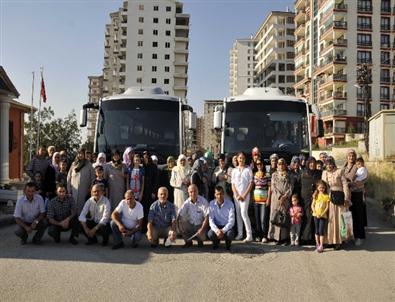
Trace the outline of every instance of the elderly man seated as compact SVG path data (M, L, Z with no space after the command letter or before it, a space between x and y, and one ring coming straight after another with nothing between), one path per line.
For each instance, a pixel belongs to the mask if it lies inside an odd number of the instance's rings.
M196 239L198 243L198 246L203 246L203 242L206 238L205 234L208 226L208 204L207 200L203 197L198 195L198 189L196 185L193 184L188 187L188 191L189 197L184 203L179 211L178 218L179 224L179 231L184 239L185 241L184 248L187 248L193 245L192 239Z
M97 239L96 235L101 235L103 238L102 245L106 246L108 243L110 231L109 222L111 211L111 206L110 202L104 195L104 188L102 184L97 184L92 187L91 192L91 196L86 202L80 214L79 219L83 228L84 233L88 239L87 245L91 245L97 243Z
M147 231L147 238L153 248L158 246L159 242L159 238L165 238L165 246L170 246L172 242L175 242L176 238L176 212L174 204L170 203L168 200L168 191L166 187L160 187L158 190L158 199L151 206L149 210L148 218Z
M135 200L133 191L128 189L125 193L124 198L113 211L112 216L111 227L114 240L114 244L112 248L114 250L124 247L123 238L127 237L131 239L133 248L137 248L137 243L141 240L142 236L141 232L144 214L143 210L143 206L139 202Z

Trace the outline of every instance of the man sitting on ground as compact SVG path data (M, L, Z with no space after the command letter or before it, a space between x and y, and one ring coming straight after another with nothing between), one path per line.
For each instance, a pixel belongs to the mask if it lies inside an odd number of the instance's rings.
M171 242L175 242L176 238L176 216L175 205L167 201L168 195L168 191L166 187L160 187L158 190L158 199L151 205L148 216L147 233L147 240L151 243L151 247L157 247L159 243L159 238L165 238L165 246L170 246Z
M33 231L37 231L36 232L32 239L32 243L36 244L40 244L41 239L44 234L47 224L45 217L45 208L43 199L40 195L36 193L36 185L32 182L28 182L25 186L24 191L25 195L19 198L17 201L14 213L15 220L17 225L15 231L16 235L21 238L21 244L26 244L28 238L28 234L32 233Z
M97 243L97 234L103 237L102 245L105 246L108 244L109 236L110 232L109 221L111 213L111 208L110 201L104 196L104 192L102 184L97 184L92 187L91 192L92 197L87 200L80 214L79 219L83 228L84 233L88 239L87 245L91 245Z
M57 198L56 197L49 201L47 212L47 216L49 223L48 234L53 238L56 243L60 243L60 238L61 232L68 232L71 228L71 233L68 241L74 245L78 244L78 242L74 237L78 237L79 229L79 225L77 217L77 211L76 204L74 200L71 196L66 195L66 188L65 184L58 183L56 189Z
M114 244L112 248L114 250L124 247L123 237L131 238L132 242L132 247L137 247L137 243L141 240L142 234L141 232L144 214L143 207L140 202L136 202L132 190L127 190L124 195L125 199L122 200L114 210L111 217L112 218L111 225L112 232L114 240Z
M184 203L179 211L178 218L179 222L179 226L181 234L185 241L184 248L187 248L193 245L192 239L196 239L198 243L198 246L203 246L203 242L206 238L205 234L208 227L208 203L206 199L198 194L198 189L196 185L193 184L188 187L188 191L189 197Z

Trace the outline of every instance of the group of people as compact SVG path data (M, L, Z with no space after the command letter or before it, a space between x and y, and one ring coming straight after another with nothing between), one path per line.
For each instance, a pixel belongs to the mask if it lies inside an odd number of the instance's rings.
M145 233L152 247L158 246L160 237L164 239L164 244L169 247L179 235L184 239L186 248L192 246L195 239L200 247L207 238L213 242L213 248L217 248L220 240L224 240L226 248L230 249L232 240L242 240L247 243L256 240L267 243L299 245L315 243L317 252L322 252L326 243L338 250L345 239L341 232L341 222L343 213L351 209L353 221L353 231L356 246L362 244L365 238L366 212L364 201L364 184L368 176L362 158L357 158L355 150L348 150L346 164L341 168L337 167L334 159L322 152L318 161L314 157L294 156L289 165L275 154L270 156L270 164L266 165L257 147L252 149L251 163L247 164L247 156L242 152L228 159L221 154L216 161L210 152L189 157L181 154L176 161L171 155L164 166L158 166L157 157L145 151L141 156L130 147L122 153L116 150L108 163L104 153L92 154L81 149L73 162L69 164L63 154L49 151L46 157L46 148L42 147L30 164L27 171L32 180L25 186L25 195L17 201L14 215L17 223L16 233L25 244L29 233L36 229L32 242L39 243L47 227L49 235L59 242L61 232L71 230L69 241L76 245L79 232L87 236L87 244L97 243L97 234L103 237L102 245L107 245L111 232L113 237L113 249L122 248L127 237L135 248Z

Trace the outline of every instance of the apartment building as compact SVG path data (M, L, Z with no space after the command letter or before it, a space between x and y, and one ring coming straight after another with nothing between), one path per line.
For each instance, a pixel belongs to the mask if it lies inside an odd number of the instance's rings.
M296 0L295 5L296 14L295 19L296 54L295 59L295 74L296 82L294 86L297 95L306 97L310 103L317 104L324 122L325 136L321 143L328 145L344 141L346 134L351 133L363 133L364 126L365 102L361 87L357 83L357 69L363 64L367 64L372 74L372 81L367 98L370 102L372 114L384 109L388 109L393 106L395 91L395 25L394 21L395 9L395 0L328 0L324 1Z
M199 150L203 149L204 143L203 144L204 138L204 118L202 117L198 117L197 119L196 136L196 146L197 150Z
M223 100L205 100L204 102L203 131L203 146L206 151L210 151L214 153L214 154L218 154L220 150L220 140L219 133L217 133L213 130L214 112L216 105L223 105Z
M232 49L230 51L230 67L229 80L230 86L229 95L234 96L243 94L247 88L253 87L254 77L254 39L239 39L234 42Z
M106 25L104 62L103 75L104 79L103 86L103 92L104 96L121 93L130 86L159 86L168 94L185 98L187 94L189 45L189 21L190 15L183 12L183 3L170 0L151 1L129 0L123 2L123 7L116 12L110 14L111 22Z
M90 103L94 103L98 104L99 100L103 97L103 76L90 76L88 77L89 83L88 102ZM94 141L94 136L96 124L97 114L97 110L93 109L89 109L88 113L87 124L87 139L90 143Z
M264 21L254 36L255 46L255 78L254 83L256 87L272 87L281 89L285 94L294 94L294 63L295 51L294 47L295 39L294 33L295 29L294 16L296 15L292 12L272 11Z

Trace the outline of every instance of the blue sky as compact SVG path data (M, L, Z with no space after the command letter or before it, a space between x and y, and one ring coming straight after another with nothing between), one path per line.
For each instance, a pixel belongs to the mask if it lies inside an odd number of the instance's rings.
M55 116L64 117L73 109L78 111L87 100L88 90L88 76L101 74L103 62L105 24L109 22L109 13L118 9L122 4L122 0L0 0L0 63L5 69L21 95L19 101L30 105L31 96L32 71L36 71L34 102L38 106L40 66L44 66L44 74L47 96L47 105L55 109ZM286 10L287 6L293 10L293 0L238 0L184 0L184 12L191 14L190 25L190 42L188 100L200 116L203 110L203 100L222 98L228 95L229 51L235 39L248 37L254 34L270 11L275 10Z

